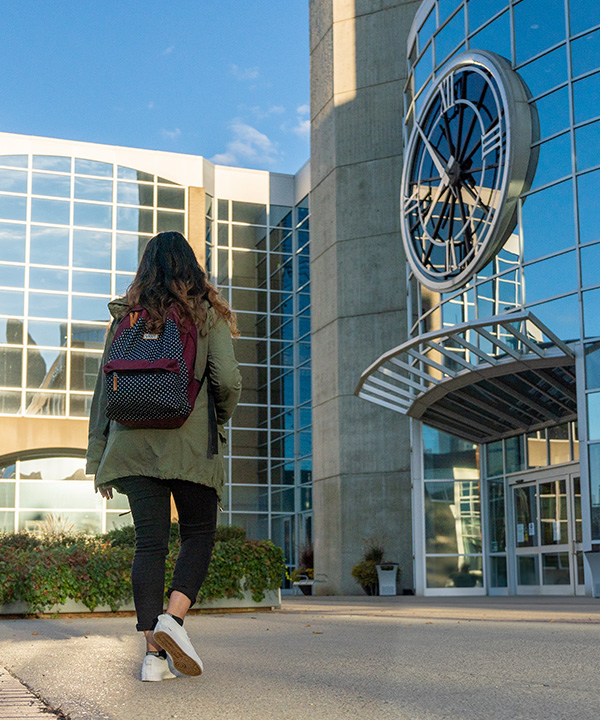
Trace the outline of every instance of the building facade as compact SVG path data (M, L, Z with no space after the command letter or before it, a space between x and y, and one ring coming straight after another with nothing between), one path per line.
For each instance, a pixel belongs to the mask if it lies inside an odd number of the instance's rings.
M86 532L103 532L130 520L125 496L102 500L84 471L88 416L95 379L99 369L110 299L123 294L132 280L144 246L156 231L175 230L185 233L203 266L235 309L242 335L235 343L245 385L239 407L228 429L228 478L221 522L244 526L252 538L271 538L285 550L288 563L294 565L297 549L312 539L311 380L308 172L305 167L295 176L217 166L200 157L0 133L0 528L6 530L35 529L57 517Z
M598 357L600 279L598 275L600 171L600 9L588 0L425 0L415 8L414 21L403 37L407 71L402 114L404 157L402 178L394 188L400 227L396 240L406 249L407 335L366 364L356 393L379 406L387 418L395 412L409 419L412 454L414 586L418 594L599 594L600 507L600 381Z

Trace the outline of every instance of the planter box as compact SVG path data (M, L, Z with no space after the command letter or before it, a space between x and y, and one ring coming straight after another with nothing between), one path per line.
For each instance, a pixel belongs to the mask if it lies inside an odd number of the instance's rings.
M243 591L243 599L231 598L225 598L215 599L193 605L192 610L218 611L255 609L262 608L281 608L281 590L265 591L265 598L258 603L253 600L250 591ZM48 608L43 612L47 614L74 613L90 613L91 611L81 602L69 599L65 603ZM19 615L29 614L29 608L26 602L16 602L0 605L0 615L14 614ZM119 607L118 612L130 612L135 611L133 601ZM93 612L112 612L109 606L97 606Z
M396 581L399 567L397 563L385 563L376 565L378 575L379 593L380 596L394 596L397 594L396 587Z

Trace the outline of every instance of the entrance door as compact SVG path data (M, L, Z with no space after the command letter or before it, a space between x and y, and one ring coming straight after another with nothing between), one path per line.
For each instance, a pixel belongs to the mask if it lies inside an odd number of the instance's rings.
M557 474L555 469L517 482L512 486L512 503L514 519L517 589L517 594L544 594L565 595L584 594L581 510L581 495L579 474L574 472Z

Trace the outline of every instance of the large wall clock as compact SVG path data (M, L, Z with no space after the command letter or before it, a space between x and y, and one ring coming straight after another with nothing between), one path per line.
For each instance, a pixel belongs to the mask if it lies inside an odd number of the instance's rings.
M401 223L403 240L408 260L417 279L427 287L438 292L446 292L461 287L492 259L506 241L516 224L518 196L529 188L537 163L537 153L531 151L531 145L538 135L537 113L529 101L524 83L504 58L487 51L470 51L461 54L449 62L429 92L414 123L405 152L401 194Z

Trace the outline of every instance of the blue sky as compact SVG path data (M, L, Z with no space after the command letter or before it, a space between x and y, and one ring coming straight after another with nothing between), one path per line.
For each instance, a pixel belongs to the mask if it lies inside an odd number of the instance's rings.
M119 0L15 0L4 3L0 35L2 78L2 102L0 106L0 131L21 133L196 154L227 164L295 173L309 157L308 109L309 95L308 0Z

